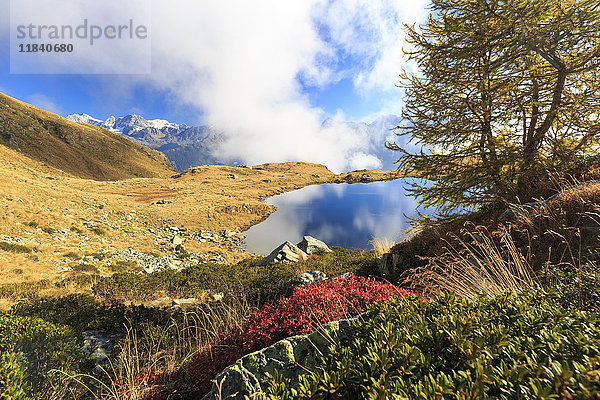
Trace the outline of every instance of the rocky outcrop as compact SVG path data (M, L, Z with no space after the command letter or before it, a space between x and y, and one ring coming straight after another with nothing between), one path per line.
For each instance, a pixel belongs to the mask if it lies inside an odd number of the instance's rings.
M308 254L307 254L295 245L288 241L286 241L281 245L274 250L266 257L261 260L256 266L264 266L269 264L273 262L295 262L305 260L308 258Z
M241 398L245 395L249 396L265 390L268 386L270 380L269 376L275 371L286 380L297 381L300 374L304 373L308 369L312 369L321 365L323 357L328 354L331 346L335 344L349 346L353 340L355 329L355 323L361 316L353 318L329 323L322 326L314 332L308 335L294 336L280 341L271 346L256 352L246 355L217 375L211 391L202 400L207 400L231 398Z
M385 253L380 257L376 259L376 261L380 274L384 277L396 274L396 269L399 264L400 256L399 254Z
M304 236L302 241L296 246L309 255L314 253L325 252L331 252L328 246L323 242L310 236Z
M320 271L308 271L298 275L294 278L293 283L297 285L303 286L315 283L321 280L324 280L328 278L326 274Z
M91 359L95 361L97 369L108 363L109 356L115 355L115 347L114 349L115 342L123 335L116 333L111 333L95 330L82 331L84 342L82 350Z
M274 250L266 257L261 260L256 266L264 266L274 262L294 262L306 260L310 254L325 252L331 252L328 246L323 242L310 236L304 236L302 241L296 245L295 245L288 241L285 242Z

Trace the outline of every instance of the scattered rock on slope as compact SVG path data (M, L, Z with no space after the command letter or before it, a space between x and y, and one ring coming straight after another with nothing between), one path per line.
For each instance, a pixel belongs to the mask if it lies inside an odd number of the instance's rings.
M288 241L286 241L281 245L274 250L266 257L261 260L256 266L264 266L269 264L273 262L295 262L307 259L309 254L307 254L295 245Z
M302 241L296 246L309 255L318 252L331 252L328 246L323 242L310 236L304 236Z
M314 332L308 335L294 336L280 341L271 346L243 357L217 375L211 391L202 400L207 400L231 398L240 398L245 395L250 396L266 389L270 380L266 373L272 374L276 370L285 379L297 382L299 374L308 369L313 369L321 364L323 356L327 354L331 345L339 343L345 346L351 345L354 335L354 324L360 316L350 319L331 322L322 326Z

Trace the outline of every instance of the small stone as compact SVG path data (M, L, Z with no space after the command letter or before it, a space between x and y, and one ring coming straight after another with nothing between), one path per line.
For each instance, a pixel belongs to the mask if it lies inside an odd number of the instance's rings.
M171 241L174 246L177 246L183 244L183 240L182 238L178 236L174 236Z
M166 307L172 305L173 301L174 300L169 297L164 297L157 299L150 302L149 305L152 307Z
M224 298L224 294L222 293L215 293L211 295L212 300L215 301L220 301Z
M197 303L197 300L194 298L184 298L180 299L176 299L172 301L172 309L182 308L183 309L188 308Z
M303 286L315 283L321 280L327 279L327 275L320 271L310 271L298 275L295 277L294 282L297 282L298 285Z

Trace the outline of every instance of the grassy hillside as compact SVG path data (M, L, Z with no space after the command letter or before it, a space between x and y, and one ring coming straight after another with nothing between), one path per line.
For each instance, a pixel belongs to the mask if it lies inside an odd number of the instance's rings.
M34 159L78 177L99 180L116 180L137 177L167 177L175 171L162 153L140 145L107 130L93 126L71 122L57 115L37 108L0 93L0 143Z

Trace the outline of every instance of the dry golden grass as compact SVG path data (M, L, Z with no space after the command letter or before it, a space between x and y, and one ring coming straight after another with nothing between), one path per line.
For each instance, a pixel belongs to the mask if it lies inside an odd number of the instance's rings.
M397 243L393 240L389 240L388 238L374 238L368 243L373 246L373 249L375 253L376 257L379 257L386 253L388 253L392 247Z
M52 113L42 110L0 93L0 143L14 149L27 156L78 177L102 180L111 180L138 177L167 177L176 172L162 153L135 143L117 134L96 126L75 123Z
M217 341L221 333L229 331L243 322L251 310L248 303L240 302L228 304L217 302L212 304L205 304L205 308L190 312L186 312L182 322L173 322L153 335L145 335L134 327L128 327L126 337L120 342L121 356L121 363L111 363L105 367L105 372L108 379L104 381L97 381L100 388L91 393L95 398L109 400L142 400L151 388L148 382L149 373L162 372L167 373L174 372L188 362L193 355L205 349Z
M94 253L99 251L112 252L130 247L140 251L164 255L173 253L172 245L154 234L173 225L193 232L244 229L265 219L274 210L263 202L265 198L309 185L328 183L345 178L346 174L336 175L322 165L298 162L259 165L252 167L200 166L170 178L138 178L116 181L99 181L76 178L23 155L0 144L0 234L17 239L34 251L29 254L16 254L0 250L0 284L42 279L59 280L65 275L58 271L58 266L71 266L63 255L72 252L79 254ZM232 250L226 242L216 243L185 240L186 249L203 254L220 253L230 262L237 262L252 255ZM372 180L387 180L396 178L395 172L363 171ZM106 233L97 236L88 226L99 226ZM53 234L45 233L41 228L52 228L57 231ZM20 276L11 272L15 269L22 269ZM159 200L166 200L165 204L152 204Z
M501 246L497 246L483 231L476 231L469 234L472 242L468 243L457 238L458 248L452 247L442 255L430 258L428 266L412 272L405 276L405 283L412 288L417 289L426 296L435 296L445 293L453 293L461 297L473 300L482 295L494 296L505 293L520 293L535 285L534 275L530 266L515 245L510 235L504 234Z

